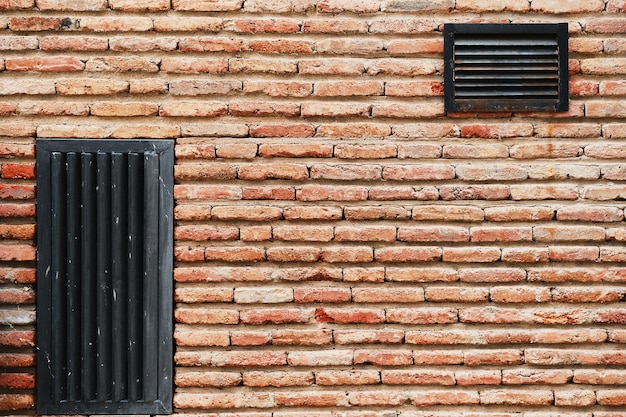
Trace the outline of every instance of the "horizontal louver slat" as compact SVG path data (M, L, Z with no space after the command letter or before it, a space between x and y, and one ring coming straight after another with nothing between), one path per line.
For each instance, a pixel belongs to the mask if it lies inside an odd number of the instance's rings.
M567 103L566 97L567 85L563 85L563 75L567 73L567 62L563 57L563 42L558 35L567 25L526 25L452 24L444 26L446 61L446 70L444 86L447 110L473 111L514 110L526 111L535 110L563 110ZM546 106L546 100L553 100L553 103Z

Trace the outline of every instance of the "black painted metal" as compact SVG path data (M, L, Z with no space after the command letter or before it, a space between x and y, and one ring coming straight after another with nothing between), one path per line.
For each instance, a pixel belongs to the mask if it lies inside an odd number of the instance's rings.
M568 34L566 22L557 24L444 24L444 91L446 111L568 111Z
M37 358L37 413L42 414L167 414L172 412L172 348L173 188L173 141L121 140L37 140L37 221L38 225Z

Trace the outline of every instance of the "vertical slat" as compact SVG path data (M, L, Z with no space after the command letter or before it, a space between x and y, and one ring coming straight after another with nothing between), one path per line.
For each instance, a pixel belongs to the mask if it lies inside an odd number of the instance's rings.
M65 155L59 152L52 152L51 157L51 174L54 179L51 183L51 232L52 237L51 260L52 294L52 316L56 318L52 335L52 359L50 364L53 381L53 398L57 401L66 400L67 374L67 342L66 321L67 317L66 280L66 243L65 239L66 229L66 194Z
M67 231L66 235L67 253L67 276L66 283L67 305L67 373L68 383L67 400L76 402L81 396L80 382L81 374L81 347L79 343L81 331L80 260L80 206L81 202L80 185L80 164L79 155L73 151L66 154L67 177L66 199L67 203L66 219Z
M145 152L144 157L144 270L143 294L144 316L143 324L144 340L144 346L157 347L160 343L158 339L158 293L159 251L158 244L159 232L158 227L159 223L158 212L155 208L159 206L159 162L157 153ZM158 379L158 349L154 348L144 351L144 381L149 382L144 385L144 401L153 401L157 399L157 384L149 383Z
M173 333L173 283L172 274L174 258L173 253L173 244L174 240L173 231L173 197L174 177L173 173L174 159L174 150L170 148L162 151L159 156L159 207L158 211L159 227L159 269L158 273L159 285L159 354L159 374L158 397L164 406L164 411L171 407L173 392L172 367L173 347L171 342Z
M127 255L128 265L128 364L128 394L130 402L143 399L142 391L143 347L142 337L143 299L143 202L144 198L143 187L143 155L136 153L129 153L128 158L128 251Z
M111 157L111 189L112 253L112 343L112 399L116 402L127 398L127 266L126 262L127 252L127 159L124 153L112 152Z
M97 353L98 358L97 383L97 399L101 401L110 399L111 393L112 364L111 359L111 342L112 338L111 323L112 316L111 311L111 217L110 202L111 198L110 181L110 155L98 152L97 157L97 231L96 235L97 255Z
M97 217L96 204L96 177L95 173L96 165L95 156L90 153L82 153L81 158L81 201L82 205L81 214L81 251L82 259L81 266L82 284L81 293L83 302L81 307L82 323L81 349L82 361L82 372L81 379L83 400L95 400L96 388L96 372L97 368L96 347L96 307L97 303L96 292L96 254L95 237L97 232L96 221Z

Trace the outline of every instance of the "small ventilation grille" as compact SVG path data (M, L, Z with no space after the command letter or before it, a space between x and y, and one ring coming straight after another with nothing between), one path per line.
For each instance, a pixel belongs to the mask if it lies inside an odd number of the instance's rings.
M164 141L37 140L38 231L37 324L38 359L37 364L37 410L39 414L161 414L171 412L172 380L172 233L173 142Z
M446 111L568 111L567 24L446 24L444 28L445 70L444 78L445 98Z

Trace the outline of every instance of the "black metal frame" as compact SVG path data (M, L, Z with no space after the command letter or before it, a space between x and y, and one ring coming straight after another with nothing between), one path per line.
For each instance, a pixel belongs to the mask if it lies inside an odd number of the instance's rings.
M567 111L569 106L568 99L568 23L558 23L556 24L444 24L444 90L445 110L466 112L473 111L517 111L521 112L538 111L549 111L562 112ZM505 36L509 37L533 35L552 35L558 44L558 96L554 99L540 99L529 96L528 98L513 98L504 96L498 99L491 98L487 99L461 99L457 96L455 86L455 40L457 36L472 35L497 39ZM485 78L489 77L489 65L485 64ZM523 69L519 72L523 76Z
M38 254L37 277L37 384L36 408L38 414L168 414L172 412L173 378L173 140L129 140L43 139L37 141L37 236Z

